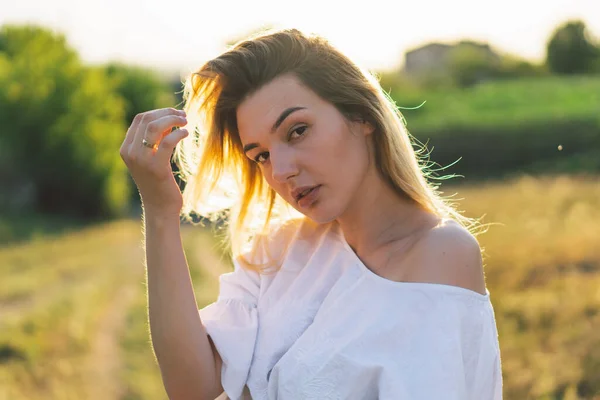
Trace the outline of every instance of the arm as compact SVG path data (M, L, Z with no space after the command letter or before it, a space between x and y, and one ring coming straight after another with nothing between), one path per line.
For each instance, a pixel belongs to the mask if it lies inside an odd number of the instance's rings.
M211 342L201 321L197 307L187 263L183 249L178 215L165 216L145 213L145 240L147 272L149 318L152 343L160 369L165 388L170 399L213 399L223 392L220 376L221 358Z
M188 125L185 111L169 108L164 108L137 114L127 132L120 150L120 154L139 190L144 210L149 318L152 341L167 393L171 399L214 399L220 392L219 359L216 351L212 349L205 329L199 317L187 264L183 250L179 225L179 215L183 202L182 194L173 174L170 161L177 143L189 135L186 129L177 129L168 133L172 128Z

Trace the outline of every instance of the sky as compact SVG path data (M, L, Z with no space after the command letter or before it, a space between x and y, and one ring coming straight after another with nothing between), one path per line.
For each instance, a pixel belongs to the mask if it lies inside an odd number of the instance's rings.
M95 63L117 60L185 74L226 49L226 43L265 25L277 27L292 27L322 35L361 65L369 69L388 70L400 66L406 51L432 41L451 43L456 40L469 39L486 42L500 52L507 52L535 61L543 60L547 40L555 28L569 19L582 19L593 35L600 38L600 0L509 0L497 1L475 0L383 0L353 1L304 0L294 2L283 0L198 0L148 1L136 0L0 0L0 25L7 23L37 23L63 33L85 61Z

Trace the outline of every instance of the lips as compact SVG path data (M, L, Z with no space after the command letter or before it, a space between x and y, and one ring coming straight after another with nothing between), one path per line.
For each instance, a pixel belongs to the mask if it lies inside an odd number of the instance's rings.
M306 190L299 195L297 200L299 200L307 195L313 190L317 187L316 186L314 187Z
M303 197L310 193L310 191L311 191L320 186L321 185L316 185L312 186L304 186L293 190L292 193L292 197L296 200L294 201L298 201Z

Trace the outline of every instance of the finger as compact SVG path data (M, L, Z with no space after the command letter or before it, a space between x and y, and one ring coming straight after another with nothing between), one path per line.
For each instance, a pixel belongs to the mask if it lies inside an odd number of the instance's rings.
M185 116L185 111L183 110L178 110L174 108L164 108L160 109L157 109L149 111L146 114L153 120L169 115L181 115Z
M170 162L171 157L175 148L180 141L189 135L188 129L177 129L172 132L168 134L163 138L157 151L156 156L161 158L165 158L167 160L164 162Z
M177 110L173 108L163 108L149 111L143 114L143 117L138 126L133 140L135 147L140 147L137 145L141 145L142 140L145 136L146 132L146 126L153 121L165 116L181 116L185 117L185 112L182 110ZM147 138L148 142L151 140Z
M146 127L146 131L144 137L148 142L153 143L159 144L163 137L170 132L173 127L180 127L185 126L187 123L186 117L169 115L168 116L164 116L149 123Z
M144 113L138 113L134 118L126 134L126 136L123 143L122 148L128 148L134 140L136 132L142 120L143 116Z

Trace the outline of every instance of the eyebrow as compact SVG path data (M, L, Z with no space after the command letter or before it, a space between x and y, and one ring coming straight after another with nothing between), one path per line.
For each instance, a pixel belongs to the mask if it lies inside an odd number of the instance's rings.
M280 126L289 115L296 111L306 109L306 107L290 107L283 111L277 119L269 132L274 133ZM257 147L259 147L259 143L250 143L245 145L243 149L244 153L245 153Z

